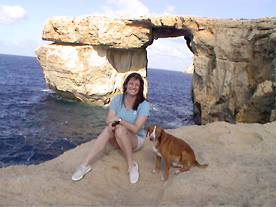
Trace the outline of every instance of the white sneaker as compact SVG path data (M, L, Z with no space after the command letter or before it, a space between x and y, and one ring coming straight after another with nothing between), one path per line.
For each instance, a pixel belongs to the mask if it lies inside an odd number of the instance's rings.
M139 178L138 165L135 161L134 164L134 166L133 167L129 167L128 169L129 177L130 182L134 184L135 183L137 182Z
M81 165L79 166L78 166L75 173L73 174L72 179L73 181L77 181L83 178L85 174L91 170L91 166L89 165L87 166Z

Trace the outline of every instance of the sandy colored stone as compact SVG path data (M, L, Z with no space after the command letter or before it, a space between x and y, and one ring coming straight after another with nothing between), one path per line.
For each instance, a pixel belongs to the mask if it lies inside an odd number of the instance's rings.
M130 25L126 24L127 19L117 18L108 18L104 16L88 16L70 17L56 16L48 19L47 20L44 26L42 36L43 40L51 41L59 43L71 43L76 44L95 45L106 46L114 48L139 48L147 46L150 42L151 32L151 28L143 27L136 25Z
M147 138L144 147L139 151L134 153L134 159L138 162L140 171L140 178L137 184L130 184L128 180L126 163L121 151L108 147L97 159L93 164L92 171L86 175L80 182L73 182L71 178L76 166L80 164L87 153L93 141L81 145L64 153L53 160L34 166L12 166L0 169L0 206L126 206L218 206L222 205L229 206L275 206L276 202L276 151L276 122L265 124L231 124L224 122L218 122L200 126L186 126L165 131L185 140L194 150L199 163L208 163L209 165L205 170L193 166L190 171L175 175L175 169L171 168L168 181L159 181L165 168L162 162L162 170L157 174L151 173L155 166L155 155L152 149L152 145Z
M42 46L37 49L36 52L37 57L43 69L44 78L47 85L53 90L62 96L63 98L74 99L91 104L108 105L115 94L122 93L122 86L125 79L131 72L139 72L144 79L145 85L145 95L147 92L146 67L146 51L143 49L132 49L126 50L124 49L116 50L100 46L95 46L87 45L85 46L73 45L51 44Z
M204 17L172 15L151 15L138 18L109 18L101 16L52 17L47 20L43 29L42 39L56 43L51 46L42 46L35 51L44 71L46 82L50 87L65 98L74 98L89 103L97 103L107 105L116 91L121 92L120 86L116 83L123 82L122 78L132 71L138 71L146 78L147 59L146 48L152 44L155 39L183 36L193 55L194 72L191 87L191 94L196 124L205 124L217 121L256 123L266 123L273 120L275 107L275 87L271 86L272 93L267 93L259 90L266 82L275 82L276 54L276 17L267 17L256 19L224 19ZM79 57L65 62L64 56L72 57L72 54L68 54L68 48L75 48L73 54ZM96 65L86 65L88 56ZM48 47L56 47L55 56L52 55L53 51ZM115 73L120 73L114 82ZM93 83L92 76L99 81ZM61 69L68 72L60 73ZM88 83L90 79L92 83ZM106 85L102 84L106 81Z

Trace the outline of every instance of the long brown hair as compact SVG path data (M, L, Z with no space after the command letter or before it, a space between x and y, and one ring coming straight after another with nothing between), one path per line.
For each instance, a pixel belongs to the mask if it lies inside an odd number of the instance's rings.
M143 92L144 90L144 82L140 74L138 73L131 73L125 80L123 84L123 91L122 104L124 104L125 97L126 93L126 86L130 79L133 78L136 80L138 79L140 82L140 86L139 91L137 95L136 99L132 108L133 110L137 110L138 107L140 103L142 103L145 99Z

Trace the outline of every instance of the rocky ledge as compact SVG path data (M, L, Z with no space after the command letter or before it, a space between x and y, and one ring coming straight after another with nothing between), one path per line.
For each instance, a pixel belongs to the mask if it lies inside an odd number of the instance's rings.
M139 166L140 178L137 184L129 184L126 163L121 151L108 147L92 165L92 171L85 176L81 181L73 182L71 178L76 166L78 166L86 155L93 141L84 144L66 152L55 159L38 165L28 166L10 166L0 170L0 206L276 206L276 162L275 158L276 140L276 122L268 123L263 125L257 124L230 124L222 121L201 126L186 126L176 129L166 131L188 142L194 150L199 163L209 163L208 167L204 169L193 167L189 171L174 175L175 168L171 168L168 180L164 182L160 180L165 167L162 163L161 171L157 174L151 173L155 166L155 155L152 149L152 145L147 138L144 147L133 155Z

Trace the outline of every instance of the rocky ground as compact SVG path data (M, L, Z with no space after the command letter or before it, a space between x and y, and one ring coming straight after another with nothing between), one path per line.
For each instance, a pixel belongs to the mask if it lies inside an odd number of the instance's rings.
M208 167L204 169L193 167L190 171L175 175L175 169L171 168L169 178L166 182L160 181L164 168L157 174L152 174L155 164L155 155L152 150L152 145L147 139L142 150L134 153L134 159L139 164L140 178L137 184L129 184L126 163L121 152L108 146L93 164L92 171L85 176L81 181L73 182L70 177L87 153L93 141L77 147L48 162L33 166L12 166L0 169L0 206L90 206L204 206L217 206L221 205L232 206L276 206L276 122L269 123L264 125L256 124L230 124L223 122L219 122L201 126L186 126L176 129L166 131L188 142L195 151L199 163L209 163Z

